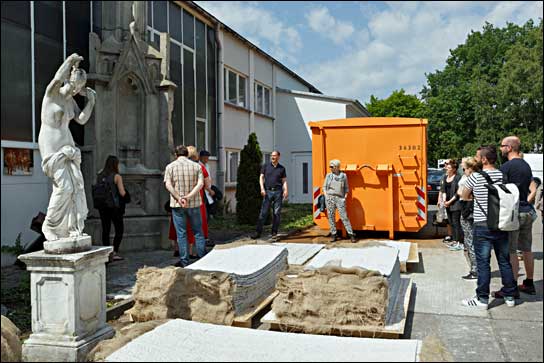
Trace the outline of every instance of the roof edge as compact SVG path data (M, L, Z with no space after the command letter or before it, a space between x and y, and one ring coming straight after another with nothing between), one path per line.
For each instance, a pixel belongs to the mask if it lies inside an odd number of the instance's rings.
M371 117L370 113L357 99L353 99L349 98L335 96L325 95L321 93L319 94L314 93L295 90L291 90L278 87L276 87L276 91L283 93L312 97L327 99L332 100L345 102L349 103L353 105L357 108L364 114L369 117Z

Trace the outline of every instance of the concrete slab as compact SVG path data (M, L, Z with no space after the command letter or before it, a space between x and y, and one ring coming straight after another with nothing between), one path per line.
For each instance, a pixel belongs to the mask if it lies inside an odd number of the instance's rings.
M462 251L449 251L446 247L442 248L420 248L423 257L419 264L424 264L424 269L425 273L410 273L405 275L411 278L416 287L415 304L412 308L415 313L429 313L450 315L467 316L487 317L487 311L470 309L461 305L461 299L474 296L476 285L475 280L465 281L460 277L468 272L468 268L464 257Z
M445 347L457 362L487 362L506 361L497 340L489 319L485 319L474 317L443 315L420 313L415 313L412 320L407 324L405 336L415 339L422 340L429 336L434 336L439 338Z
M319 251L325 247L325 244L318 244L296 243L274 243L274 245L286 248L288 251L288 265L302 265L308 261L311 258L316 255Z
M216 361L224 362L299 361L317 361L321 362L356 361L390 362L397 361L416 361L420 340L393 340L341 337L287 333L238 328L199 323L177 319L164 324L132 341L108 357L105 361L114 362L164 362L168 361L187 362Z
M498 342L506 357L506 361L523 362L541 362L544 360L542 347L543 337L543 325L542 321L538 322L534 322L510 320L491 320L491 324L495 333Z

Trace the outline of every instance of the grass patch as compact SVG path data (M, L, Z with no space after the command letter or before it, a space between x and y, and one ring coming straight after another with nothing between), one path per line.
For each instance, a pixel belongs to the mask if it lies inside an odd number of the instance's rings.
M30 285L30 273L27 271L21 271L21 277L18 286L9 288L2 288L0 300L2 305L5 305L8 310L6 317L10 319L21 331L22 335L24 335L31 332L31 308ZM5 278L2 274L2 285L6 287Z
M288 232L299 229L308 227L313 225L312 210L312 204L294 204L284 203L281 214L281 219L280 232ZM255 231L256 225L240 224L237 223L236 214L230 213L223 216L219 216L209 221L209 226L210 230L216 230L231 231L247 233L251 233Z

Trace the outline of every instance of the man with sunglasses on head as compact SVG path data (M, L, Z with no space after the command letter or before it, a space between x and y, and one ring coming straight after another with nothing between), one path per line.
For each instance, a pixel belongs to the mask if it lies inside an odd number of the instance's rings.
M502 165L500 169L503 173L507 182L516 184L519 190L519 229L515 231L509 232L510 252L510 260L516 282L517 282L519 269L519 263L516 251L521 250L527 277L519 287L519 291L535 296L536 292L533 281L534 271L534 257L531 250L532 240L532 226L533 222L531 213L532 207L528 200L528 196L534 189L536 192L536 185L532 181L532 172L530 166L522 157L520 152L521 146L520 139L516 136L508 136L502 140L500 147L502 157L507 161ZM503 298L502 293L499 291L494 293L496 298Z

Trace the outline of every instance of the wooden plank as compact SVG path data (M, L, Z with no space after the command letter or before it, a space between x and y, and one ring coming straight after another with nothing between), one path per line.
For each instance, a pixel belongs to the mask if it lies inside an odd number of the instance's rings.
M277 289L267 297L259 303L249 309L245 314L235 317L232 326L238 327L251 328L252 324L252 318L256 315L270 304L271 304L274 299L278 294Z
M418 244L414 242L410 245L409 257L408 255L407 263L411 263L418 264L419 262L419 257Z
M404 333L412 289L412 280L404 278L404 282L407 286L401 288L405 290L404 299L402 303L403 317L400 322L389 326L381 327L361 327L357 329L341 329L335 328L330 330L329 334L339 336L378 338L397 339L401 337ZM270 330L294 332L301 332L304 330L299 326L281 324L277 319L268 319L265 315L261 320L261 322L270 324Z

